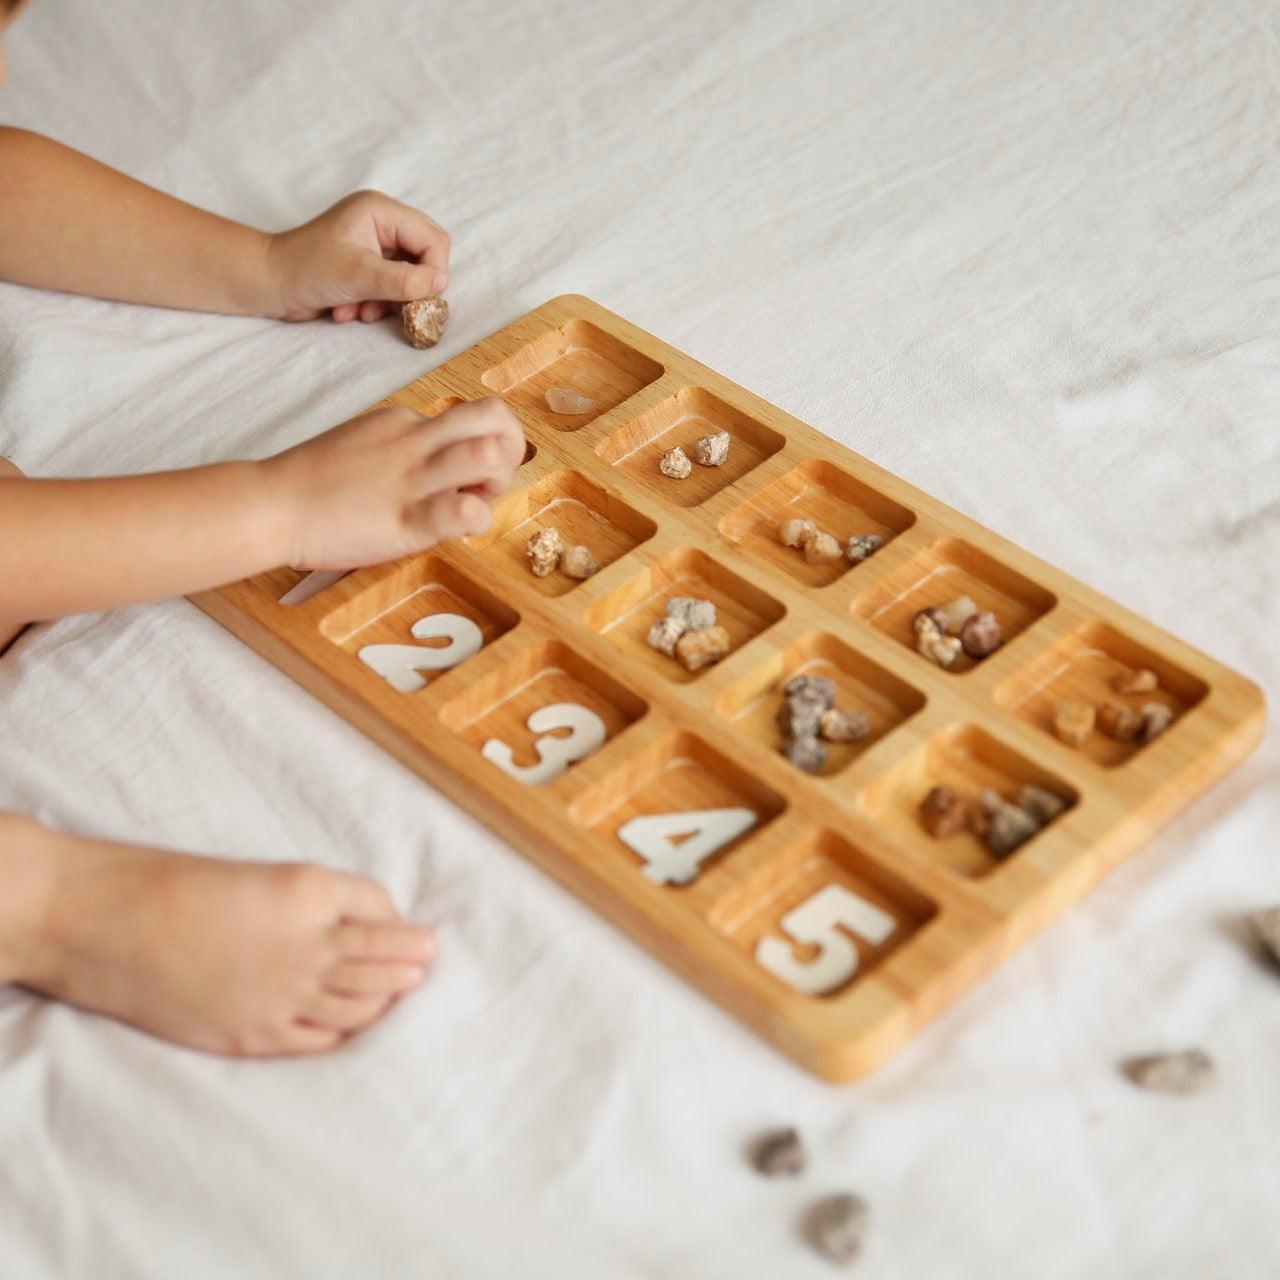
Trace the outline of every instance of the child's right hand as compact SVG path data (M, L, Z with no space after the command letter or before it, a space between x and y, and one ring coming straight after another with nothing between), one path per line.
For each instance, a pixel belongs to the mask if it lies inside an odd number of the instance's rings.
M399 406L371 411L263 463L271 491L285 522L290 565L299 569L348 569L410 555L445 539L485 533L491 522L490 500L505 491L525 452L524 434L513 412L499 399L491 398L456 406L431 420Z

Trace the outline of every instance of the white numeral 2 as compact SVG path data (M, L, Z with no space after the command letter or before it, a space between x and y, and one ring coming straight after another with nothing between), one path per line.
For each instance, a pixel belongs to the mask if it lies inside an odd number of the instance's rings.
M512 747L497 739L489 739L482 746L482 755L518 781L530 786L546 783L562 775L571 763L582 759L593 752L606 740L607 732L604 723L598 715L577 703L555 703L535 710L526 721L528 729L534 734L547 735L555 729L571 729L566 737L539 736L533 744L539 758L538 763L530 766L516 766Z
M696 878L701 863L758 822L757 814L749 809L732 807L728 808L638 816L618 828L617 837L645 860L644 875L659 884L687 884ZM676 843L676 837L686 837Z
M471 619L453 613L439 613L420 618L412 627L412 635L421 640L444 638L450 643L438 648L393 644L376 644L363 646L357 653L357 657L400 692L413 693L425 688L427 681L419 672L447 670L478 652L483 644L483 636L479 628Z
M842 985L855 974L858 964L857 950L852 941L837 929L838 924L871 945L878 945L887 939L896 926L895 918L841 885L830 884L782 917L780 927L797 942L818 945L820 953L809 962L798 961L788 943L774 937L763 937L757 944L755 958L761 967L806 995L823 995Z

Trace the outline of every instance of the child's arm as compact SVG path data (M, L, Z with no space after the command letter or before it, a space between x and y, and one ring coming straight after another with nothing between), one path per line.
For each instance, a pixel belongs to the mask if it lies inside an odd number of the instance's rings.
M301 228L270 235L188 205L39 134L0 126L0 280L112 299L187 309L307 320L332 307L335 320L378 319L399 302L443 292L447 284L449 236L426 215L376 192L357 192Z
M226 463L184 471L102 480L41 480L0 477L0 617L14 622L43 620L201 590L288 563L300 568L349 568L405 556L446 538L483 533L491 520L487 499L505 490L525 451L521 427L502 401L487 400L455 407L432 421L401 408L373 411L262 463Z

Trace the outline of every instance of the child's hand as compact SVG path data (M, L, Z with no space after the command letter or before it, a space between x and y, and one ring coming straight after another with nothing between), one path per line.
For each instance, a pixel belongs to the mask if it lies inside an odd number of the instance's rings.
M510 409L495 397L455 407L431 420L400 407L372 411L263 463L288 528L289 563L300 569L347 569L410 555L444 539L484 533L492 522L488 500L505 491L526 450L522 429Z
M376 321L403 302L443 293L448 284L448 259L451 241L447 232L426 215L379 192L363 191L350 195L304 226L270 236L267 259L269 277L267 313L286 320L311 320L330 308L335 321Z

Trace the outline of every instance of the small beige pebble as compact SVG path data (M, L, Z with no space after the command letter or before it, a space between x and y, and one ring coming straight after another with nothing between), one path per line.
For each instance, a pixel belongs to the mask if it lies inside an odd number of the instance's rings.
M680 446L676 446L664 453L659 462L659 469L663 475L675 479L685 479L692 473L692 463L685 452Z
M825 741L833 743L850 743L860 741L868 736L870 729L870 720L866 713L860 709L850 712L832 707L822 713L819 722L819 734Z
M689 672L697 672L715 663L729 651L731 642L728 631L719 625L688 631L676 642L675 657Z
M1112 687L1119 694L1135 694L1151 692L1158 688L1158 678L1154 672L1145 668L1137 668L1119 673L1113 678Z
M978 613L978 609L974 601L969 596L960 596L941 606L940 610L944 618L943 629L948 634L959 635L968 621Z
M709 467L723 465L727 457L732 437L726 429L697 439L694 447L695 459L700 465Z
M1047 825L1068 809L1068 800L1047 788L1037 784L1027 784L1019 788L1015 800L1016 805L1029 814L1042 826Z
M1254 934L1267 950L1276 962L1280 964L1280 906L1255 911L1247 915L1246 919Z
M1164 703L1150 702L1143 705L1139 710L1141 721L1137 736L1139 741L1145 743L1151 741L1168 729L1173 719L1172 710Z
M1139 712L1118 704L1106 703L1097 711L1097 727L1109 737L1122 742L1135 742L1142 732L1143 718Z
M782 749L782 754L795 766L808 773L817 773L826 761L828 753L826 746L815 736L794 737L787 741Z
M1097 717L1097 710L1092 704L1081 701L1068 701L1059 704L1055 709L1052 723L1054 734L1062 741L1073 747L1081 747L1093 731Z
M806 562L810 564L828 564L843 559L843 551L837 539L829 533L818 530L803 541L803 551Z
M791 1127L766 1133L756 1142L752 1157L752 1162L757 1171L767 1177L796 1176L804 1172L807 1161L805 1150L797 1129Z
M436 345L443 333L448 317L448 303L443 297L435 296L404 303L402 307L402 323L405 336L414 348L424 349Z
M567 576L579 580L584 580L599 571L600 564L585 545L574 545L567 548L562 554L560 567Z
M664 616L653 623L647 635L647 642L649 646L669 656L674 656L676 643L688 630L686 619L670 616Z
M579 416L593 411L597 406L596 400L572 389L560 386L552 386L545 391L544 398L548 408L557 415Z
M1149 1055L1131 1058L1122 1063L1122 1069L1132 1082L1142 1088L1163 1093L1185 1095L1200 1092L1214 1083L1216 1078L1216 1068L1210 1056L1200 1048Z
M816 1249L831 1261L843 1265L853 1262L861 1252L869 1224L869 1207L860 1197L848 1193L829 1196L813 1206L806 1218L806 1234Z
M669 598L665 608L665 615L682 619L688 631L701 630L715 626L717 621L716 607L714 602L699 598L681 596Z
M845 556L851 564L858 564L872 555L883 546L884 540L882 536L874 534L851 535L845 546Z
M536 577L547 577L558 567L564 548L563 540L558 529L553 525L532 534L527 543L526 554L531 570Z
M818 532L816 525L812 520L793 517L783 521L778 525L777 536L782 545L793 548L801 548L807 540Z

